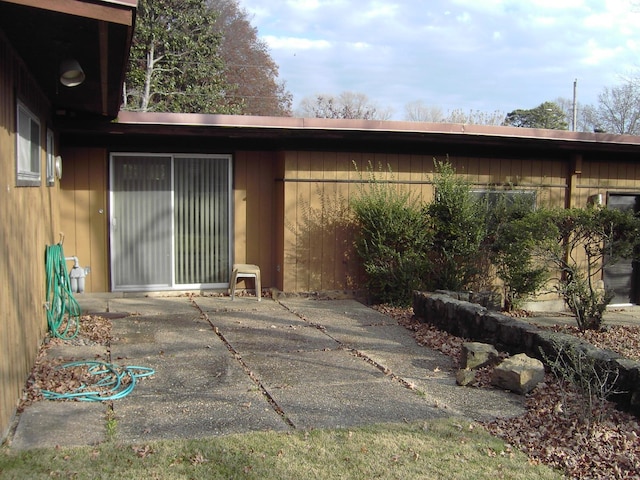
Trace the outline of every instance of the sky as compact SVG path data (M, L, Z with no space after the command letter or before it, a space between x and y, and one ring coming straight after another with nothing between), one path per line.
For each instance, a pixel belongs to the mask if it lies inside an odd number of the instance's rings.
M417 101L440 108L445 114L454 110L507 113L516 109L529 109L558 98L572 99L575 80L578 105L596 105L601 91L620 84L631 76L640 76L640 0L423 0L240 0L239 4L247 11L260 39L267 43L272 58L279 65L279 78L293 96L294 111L303 98L320 93L338 95L345 91L363 93L381 109L392 109L392 120L405 120L405 105Z

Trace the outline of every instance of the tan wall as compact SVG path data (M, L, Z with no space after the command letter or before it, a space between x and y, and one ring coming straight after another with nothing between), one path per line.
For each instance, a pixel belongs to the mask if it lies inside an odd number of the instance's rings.
M29 372L32 367L39 347L47 328L45 308L45 270L44 259L46 246L59 242L58 183L51 187L45 186L46 168L45 158L46 132L49 122L49 107L22 64L0 34L0 239L2 250L0 257L0 282L2 293L0 297L0 437L5 437ZM29 109L40 118L42 135L41 139L42 183L40 187L16 187L15 119L16 107L16 92Z
M109 232L108 189L108 151L104 148L68 147L63 150L64 173L61 184L62 188L61 223L65 236L65 255L78 257L82 267L91 266L91 271L85 279L86 293L110 291L108 236ZM233 168L234 182L234 262L239 263L254 263L260 265L264 287L275 286L276 278L274 236L276 231L275 218L275 164L276 154L271 152L241 152L234 154ZM244 280L240 280L238 287L244 288Z
M65 238L65 255L78 257L82 268L90 267L90 272L85 279L85 292L105 292L109 290L108 213L108 155L105 148L66 148L62 150L63 166L63 176L61 180L61 223Z
M284 157L283 201L284 205L283 238L284 268L282 290L287 291L311 291L334 290L350 292L357 290L362 281L362 273L353 248L354 233L348 224L348 204L364 182L370 179L369 169L372 165L376 181L391 181L400 188L408 189L425 202L431 201L433 194L434 155L375 154L334 152L285 152ZM450 164L475 188L509 187L536 190L539 205L564 206L567 184L567 161L536 158L489 158L449 157ZM444 161L447 157L439 157L438 161Z
M260 265L263 287L267 288L275 286L277 272L276 263L275 238L276 230L276 198L277 152L249 152L239 151L234 154L233 168L234 180L234 263L248 263ZM237 288L243 288L244 280L240 280Z
M606 202L607 193L640 193L640 164L629 162L614 162L604 156L588 159L584 159L579 167L579 174L576 174L576 186L574 196L576 207L585 207L590 196L601 194L603 202Z

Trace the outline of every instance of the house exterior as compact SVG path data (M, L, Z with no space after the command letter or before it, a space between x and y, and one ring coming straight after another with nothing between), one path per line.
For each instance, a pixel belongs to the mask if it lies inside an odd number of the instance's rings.
M347 218L348 201L369 181L368 167L374 167L376 179L407 189L426 200L433 199L434 160L448 160L476 191L501 191L532 196L539 206L584 207L592 200L627 208L637 208L640 191L640 137L504 127L400 122L121 112L116 122L89 125L66 120L61 126L65 174L62 180L62 227L75 253L92 269L86 280L87 291L227 289L231 263L255 263L262 269L263 285L287 292L331 291L356 292L362 284L362 273L353 249L353 232ZM605 285L619 290L615 303L636 303L636 293L631 284L634 266L629 262L605 273ZM148 279L137 276L134 270L153 276ZM167 206L162 214L157 210L160 204ZM131 234L123 238L122 228Z
M19 0L13 1L1 0L0 9L0 213L2 256L0 260L0 282L2 286L0 297L0 437L5 439L23 387L47 328L44 255L46 246L58 243L61 238L61 188L56 172L56 158L61 152L60 132L56 124L58 119L67 115L78 118L115 117L119 111L121 86L135 19L135 1ZM86 77L83 83L73 88L60 83L60 65L68 59L79 61Z
M3 254L0 259L0 280L4 286L0 298L0 435L6 437L23 386L46 331L44 248L64 240L65 255L77 257L86 271L85 292L111 292L227 290L232 263L254 263L261 267L263 287L289 292L337 291L353 293L362 287L362 272L352 247L354 233L348 221L347 205L369 179L368 166L372 165L377 180L408 189L424 199L432 199L434 160L448 160L477 191L502 190L534 196L538 205L582 207L595 200L626 208L637 208L640 191L640 137L451 124L180 114L119 112L122 85L135 19L136 0L0 0L0 212ZM630 263L605 274L604 282L618 290L617 303L637 303L634 265ZM69 57L79 61L85 73L85 81L74 88L60 84L58 66Z

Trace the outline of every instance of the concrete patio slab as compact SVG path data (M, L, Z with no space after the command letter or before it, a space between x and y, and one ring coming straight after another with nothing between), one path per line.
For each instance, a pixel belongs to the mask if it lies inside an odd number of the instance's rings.
M110 346L79 350L78 345L66 344L54 353L72 358L95 355L100 351L110 354L110 361L121 366L140 366L154 369L154 375L140 380L128 396L112 402L116 421L115 434L118 442L133 443L172 438L199 438L250 431L342 427L426 419L447 415L462 415L468 419L485 419L497 416L509 417L523 412L524 398L494 390L482 390L455 386L452 361L438 352L418 345L409 332L392 319L353 300L326 301L301 298L256 301L254 297L240 297L233 301L224 296L110 298L83 296L81 304L96 311L132 313L112 316L113 336ZM43 401L26 407L11 442L15 448L33 448L61 443L89 444L105 440L106 405L90 403ZM74 434L79 427L86 435Z
M106 421L107 405L97 402L70 402L40 401L31 405L22 413L11 443L11 447L19 450L33 448L70 447L74 446L93 445L104 441L106 436Z

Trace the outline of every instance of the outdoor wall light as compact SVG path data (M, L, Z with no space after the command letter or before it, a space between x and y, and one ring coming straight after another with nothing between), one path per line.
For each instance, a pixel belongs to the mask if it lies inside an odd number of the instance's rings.
M77 60L73 59L68 59L61 62L60 67L60 82L64 85L68 87L74 87L79 85L83 83L85 79L85 74L82 68Z

